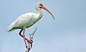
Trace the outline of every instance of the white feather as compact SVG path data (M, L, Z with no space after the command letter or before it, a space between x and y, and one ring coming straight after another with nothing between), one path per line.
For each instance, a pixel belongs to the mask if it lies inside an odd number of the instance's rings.
M18 17L7 29L8 32L16 29L24 29L29 27L36 23L39 19L38 20L39 15L34 13L27 13L25 14L24 14Z

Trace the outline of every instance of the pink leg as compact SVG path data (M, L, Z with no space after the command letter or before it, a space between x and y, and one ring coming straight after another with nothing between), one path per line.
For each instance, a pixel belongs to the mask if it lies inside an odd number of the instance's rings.
M21 35L21 33L23 29L21 29L21 31L19 33L20 36L23 37L23 35ZM24 39L28 41L28 39L26 38Z
M26 39L29 44L30 42L32 48L32 43L34 41L30 40L29 41L26 37L25 39L24 41L27 42L25 41ZM21 29L21 31L19 33L20 36L24 38L25 36L21 35L21 33L23 29ZM25 45L27 45L26 42ZM23 33L24 35L24 30ZM26 48L27 48L27 47L26 46Z
M23 36L26 47L27 49L27 43L26 42L24 32L25 34L25 28L23 31Z
M21 31L19 33L20 36L23 37L21 34L21 33L23 29L21 29Z

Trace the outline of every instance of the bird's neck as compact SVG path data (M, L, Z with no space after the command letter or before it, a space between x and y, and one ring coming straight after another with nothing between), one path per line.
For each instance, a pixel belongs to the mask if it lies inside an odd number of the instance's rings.
M42 16L42 12L40 8L38 10L39 18L43 17Z

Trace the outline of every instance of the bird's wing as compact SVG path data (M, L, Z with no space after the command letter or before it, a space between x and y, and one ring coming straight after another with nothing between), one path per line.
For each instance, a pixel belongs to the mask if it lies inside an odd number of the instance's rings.
M32 18L33 18L33 14L35 13L27 13L25 14L24 14L18 17L7 29L8 32L13 30L16 29L23 29L25 25L26 26L28 26L26 25L30 23Z

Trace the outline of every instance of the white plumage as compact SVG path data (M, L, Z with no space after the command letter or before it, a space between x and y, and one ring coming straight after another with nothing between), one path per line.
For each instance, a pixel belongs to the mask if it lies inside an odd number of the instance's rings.
M24 29L29 27L36 23L41 17L40 18L39 14L31 13L28 13L24 14L18 17L7 29L8 32L13 30L16 29ZM38 20L38 18L39 18L39 19Z

